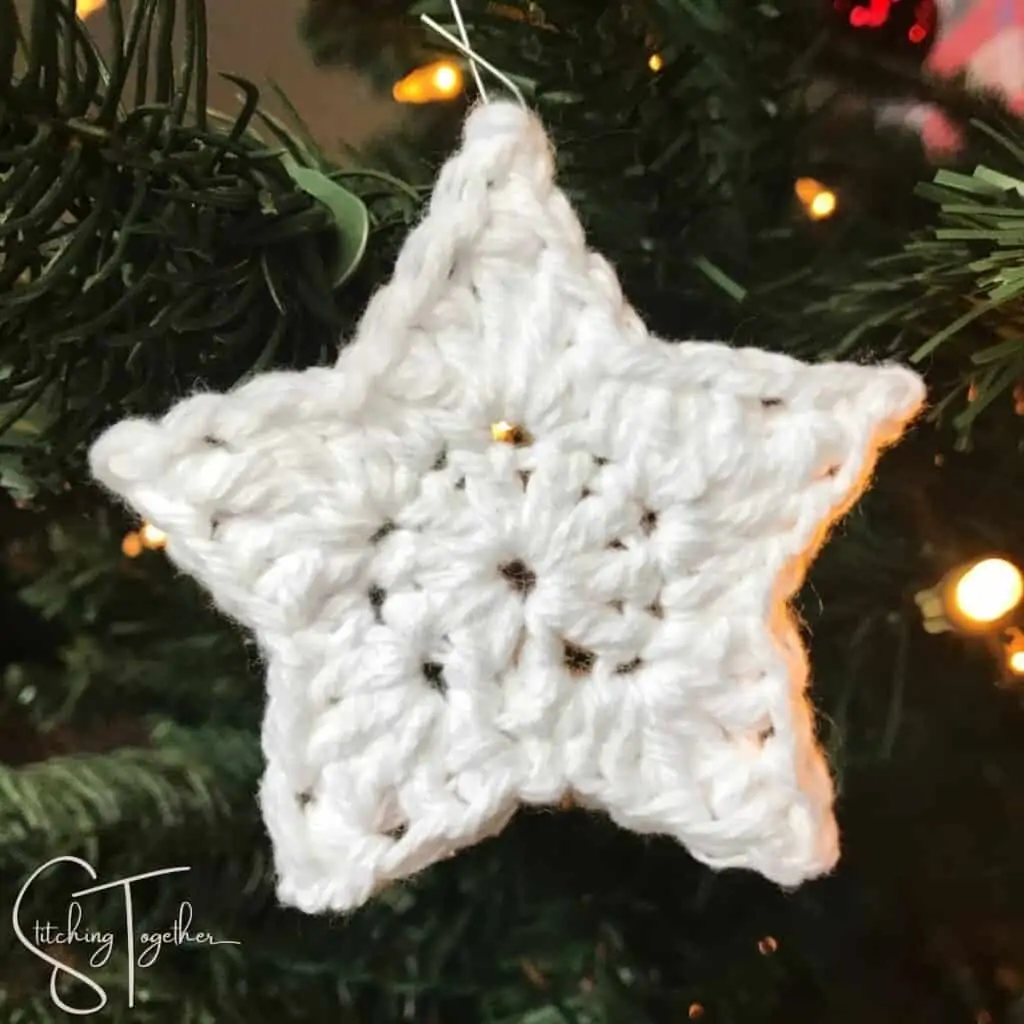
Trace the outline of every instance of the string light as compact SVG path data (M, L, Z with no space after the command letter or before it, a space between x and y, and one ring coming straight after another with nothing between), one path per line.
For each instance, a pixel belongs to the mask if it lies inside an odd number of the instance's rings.
M953 598L958 612L973 623L988 624L1003 618L1016 607L1024 596L1024 579L1016 566L1004 559L998 558L986 558L976 563L960 576L953 588Z
M1006 669L1014 676L1024 676L1024 634L1019 629L1013 628L1007 631L1007 641L1004 647Z
M105 0L76 0L76 14L79 19L84 20L105 6Z
M1024 600L1024 576L1012 562L1000 557L987 557L950 571L936 586L924 590L915 595L915 600L921 610L925 632L940 633L953 630L975 634L996 632L999 626Z
M462 68L456 63L449 60L443 60L415 69L393 86L393 97L398 103L413 104L422 104L450 100L461 94L464 86Z
M981 642L997 665L1002 678L998 685L1019 687L1024 677L1024 622L1019 611L1024 601L1024 575L1014 563L1002 557L988 556L949 571L938 584L914 595L921 612L924 631L934 634L953 631Z
M648 60L648 66L651 71L656 73L661 71L664 65L663 57L657 53L653 53Z
M835 211L837 204L835 194L827 190L818 194L812 201L809 206L808 211L812 218L816 220L828 219Z
M160 529L147 522L142 524L139 530L127 533L122 540L121 549L125 557L136 558L145 550L160 550L167 546L167 535Z
M807 177L798 178L793 189L809 218L816 221L827 219L834 214L838 206L838 200L836 194L825 185L813 178Z
M888 20L892 0L870 0L868 7L856 7L849 13L849 21L852 26L858 28L878 28Z
M847 20L852 27L858 29L881 29L889 23L895 0L864 0L851 7L850 0L834 0L833 5L834 9L841 12L847 12ZM914 22L907 32L907 37L911 43L917 45L927 40L934 30L934 0L918 0L914 8Z
M758 942L758 949L761 954L765 956L770 955L776 952L778 948L778 941L772 936L766 936Z
M688 1009L688 1016L691 1021L699 1020L703 1018L705 1011L704 1006L697 1002L693 1002Z

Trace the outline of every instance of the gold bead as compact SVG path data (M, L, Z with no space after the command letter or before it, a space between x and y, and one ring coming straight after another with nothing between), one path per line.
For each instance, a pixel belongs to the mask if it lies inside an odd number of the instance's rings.
M491 436L494 441L519 447L529 445L533 441L528 432L522 427L504 420L491 423Z

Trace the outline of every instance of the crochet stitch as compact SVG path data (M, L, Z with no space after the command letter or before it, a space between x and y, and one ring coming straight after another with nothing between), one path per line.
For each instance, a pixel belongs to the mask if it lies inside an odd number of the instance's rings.
M587 248L581 224L555 181L550 143L533 113L498 101L470 113L461 147L442 170L426 217L407 239L389 283L377 292L335 367L264 374L227 393L189 396L158 421L127 420L107 430L90 452L94 476L167 534L168 557L207 587L220 609L255 632L268 668L261 808L274 846L279 899L309 912L355 909L386 883L407 877L500 829L520 803L553 804L567 794L637 832L672 835L708 866L750 868L787 887L831 869L839 853L830 776L815 739L804 648L786 607L828 528L864 490L881 446L895 441L924 400L919 378L900 366L807 365L783 355L704 342L667 343L650 335L626 301L610 264Z

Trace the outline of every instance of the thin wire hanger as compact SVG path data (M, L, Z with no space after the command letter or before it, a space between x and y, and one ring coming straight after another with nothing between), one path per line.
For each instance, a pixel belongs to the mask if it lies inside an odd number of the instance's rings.
M489 103L490 99L478 67L483 67L513 94L522 107L528 106L521 91L511 78L481 56L470 45L462 13L457 0L450 0L451 10L460 34L461 40L448 31L427 14L421 14L420 20L454 47L468 59L477 89L485 103Z
M468 52L472 54L472 48L469 40L468 33L458 0L449 0L450 9L459 31L460 40ZM470 55L470 62L471 70L480 95L484 102L489 102L489 97L483 83L482 77L479 71L477 55Z

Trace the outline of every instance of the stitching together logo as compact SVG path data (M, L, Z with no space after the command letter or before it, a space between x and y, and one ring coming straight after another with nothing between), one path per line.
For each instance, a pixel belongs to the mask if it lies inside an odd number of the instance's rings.
M92 948L86 964L95 971L108 965L115 948L114 931L84 927L81 899L95 894L120 890L123 898L129 1009L135 1006L136 970L153 966L165 946L195 946L240 945L236 940L215 938L211 933L192 930L193 912L191 903L184 901L179 905L177 918L167 931L138 933L133 896L133 886L146 880L190 871L188 866L171 867L99 883L97 871L86 860L73 856L58 856L38 867L21 886L12 909L12 924L16 938L31 954L52 967L49 986L50 997L58 1008L71 1015L84 1016L101 1011L108 1004L108 995L102 986L86 973L53 955L54 947L79 945ZM40 876L58 864L72 864L85 871L95 884L72 891L63 925L37 919L27 924L20 917L28 892ZM68 1004L57 989L63 974L85 986L95 995L96 1003L85 1007Z

